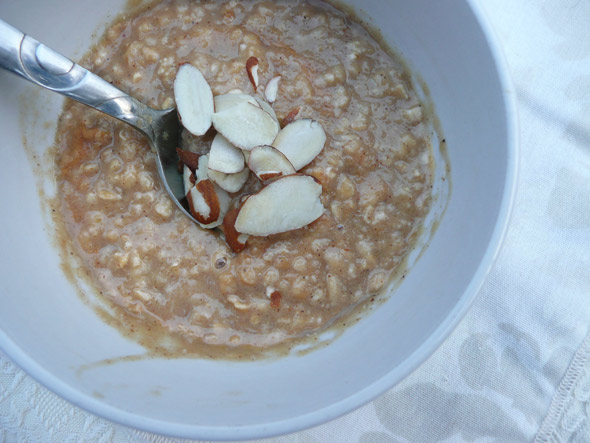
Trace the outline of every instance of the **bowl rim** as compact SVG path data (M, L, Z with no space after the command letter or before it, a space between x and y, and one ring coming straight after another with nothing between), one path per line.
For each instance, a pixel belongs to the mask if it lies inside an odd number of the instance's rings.
M19 367L35 380L54 393L86 411L116 423L158 434L184 438L194 438L210 440L239 440L265 438L292 433L325 423L350 412L368 403L398 384L432 355L457 326L472 305L493 265L503 244L512 214L516 193L519 151L518 142L518 124L516 95L506 60L495 33L477 0L465 0L483 33L491 53L501 87L507 128L507 165L502 197L495 226L490 241L479 265L467 287L450 313L425 341L400 364L385 375L364 388L338 402L317 410L283 420L264 424L237 426L209 426L180 424L145 417L106 404L75 389L42 367L12 340L4 331L0 330L0 349Z

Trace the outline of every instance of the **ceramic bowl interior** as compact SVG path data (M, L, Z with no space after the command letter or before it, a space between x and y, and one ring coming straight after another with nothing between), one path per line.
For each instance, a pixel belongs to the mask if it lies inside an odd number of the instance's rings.
M53 140L57 117L63 102L61 98L6 73L0 71L0 126L3 137L0 153L0 200L5 211L1 222L0 255L0 347L27 372L55 392L83 408L117 422L159 433L205 439L255 438L290 432L326 421L362 405L400 381L434 351L468 309L497 252L507 223L515 183L516 153L512 90L497 50L480 11L468 1L443 2L390 0L349 2L397 48L428 85L447 140L452 179L452 191L448 207L434 238L402 284L388 300L324 349L303 355L247 363L190 359L132 359L109 365L92 365L105 359L142 354L145 350L106 324L80 299L62 271L38 191L37 184L51 193L51 179L40 183L38 171L49 167L42 155ZM81 56L107 23L125 6L123 0L92 1L88 0L5 0L0 3L0 17L53 48L73 58Z

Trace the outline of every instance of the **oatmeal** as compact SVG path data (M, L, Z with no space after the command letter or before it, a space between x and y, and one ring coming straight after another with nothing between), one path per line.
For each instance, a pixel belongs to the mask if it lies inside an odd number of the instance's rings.
M217 232L201 229L174 206L158 179L154 155L142 135L124 124L78 104L68 103L59 121L56 162L61 218L73 246L98 291L131 319L152 322L186 343L205 343L210 345L268 347L321 330L368 298L382 291L411 249L430 209L433 161L428 121L404 66L343 13L324 3L303 0L279 1L163 1L115 22L81 63L121 89L158 109L175 106L173 84L180 64L190 63L201 71L216 96L238 89L271 102L279 122L309 118L321 123L327 136L323 150L299 172L314 177L322 186L323 215L302 229L266 236L250 236L244 249L235 254ZM211 146L214 130L201 137L184 137L191 151L202 153ZM256 92L244 66L252 56L258 60ZM241 192L254 192L262 186L253 173ZM276 76L271 90L265 94L264 87Z

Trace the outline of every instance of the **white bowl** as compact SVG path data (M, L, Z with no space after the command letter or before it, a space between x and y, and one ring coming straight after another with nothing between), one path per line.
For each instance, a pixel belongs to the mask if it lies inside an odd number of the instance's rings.
M5 214L2 221L0 283L0 347L23 369L53 391L82 408L119 423L159 433L201 439L256 438L290 432L321 423L359 407L394 386L429 356L457 324L472 302L495 257L506 228L515 185L516 157L514 95L498 50L477 6L467 1L444 2L371 0L352 2L362 8L362 16L382 30L383 36L397 48L428 84L448 143L453 187L447 211L429 247L392 297L327 347L306 355L246 363L189 359L143 359L93 367L92 362L144 352L140 346L123 338L116 330L104 324L78 296L62 272L35 184L38 170L47 167L42 154L51 143L63 99L0 71L2 149L0 153L0 199ZM80 56L109 19L122 9L125 0L81 1L6 0L0 3L1 18L72 58ZM38 157L29 159L22 144L32 146Z

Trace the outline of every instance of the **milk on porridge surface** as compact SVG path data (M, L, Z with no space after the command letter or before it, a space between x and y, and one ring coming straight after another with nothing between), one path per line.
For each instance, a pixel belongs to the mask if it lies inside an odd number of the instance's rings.
M323 125L328 138L322 153L301 172L314 176L323 185L322 202L327 211L314 223L296 231L264 237L250 237L246 249L235 255L216 233L200 229L176 208L159 182L153 154L143 137L126 125L78 104L68 104L59 122L57 164L62 219L73 245L99 292L122 309L130 317L156 323L188 344L202 342L213 345L266 347L322 329L355 306L381 290L411 248L431 204L432 160L429 129L407 72L359 26L332 7L319 2L250 0L222 2L164 1L114 23L81 63L118 87L157 109L174 106L173 83L179 65L186 61L201 69L216 96L237 88L255 95L244 69L247 58L258 57L261 86L277 74L282 77L274 109L280 120L299 107L298 117L315 119ZM187 137L186 142L195 151L206 149L213 136L211 132L202 138ZM261 184L251 176L245 191L255 192Z

